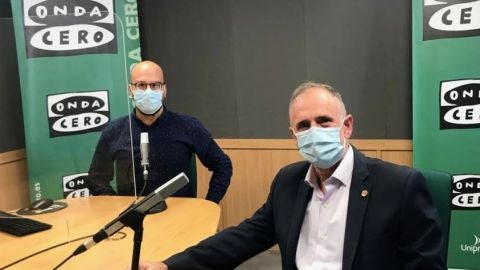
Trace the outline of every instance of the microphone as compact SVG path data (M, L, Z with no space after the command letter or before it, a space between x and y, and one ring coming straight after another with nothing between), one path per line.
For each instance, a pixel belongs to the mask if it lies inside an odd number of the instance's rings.
M168 197L172 195L181 188L186 185L189 181L188 177L182 172L161 186L137 203L130 206L126 209L116 218L101 229L92 237L83 243L73 252L73 256L80 254L96 244L117 232L125 226L125 219L134 211L144 214L148 214L148 210L149 210L158 204L162 202Z
M143 131L140 135L140 143L141 161L141 165L143 168L143 172L144 180L146 181L148 176L149 158L149 140L148 133Z

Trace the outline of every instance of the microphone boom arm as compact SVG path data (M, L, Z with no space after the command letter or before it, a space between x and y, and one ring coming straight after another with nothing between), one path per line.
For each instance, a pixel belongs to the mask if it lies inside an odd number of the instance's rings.
M188 177L182 172L159 187L153 192L138 202L130 206L118 215L119 216L99 230L92 238L86 241L77 248L73 253L74 256L82 253L97 243L107 238L117 232L124 227L127 226L131 228L135 231L138 223L142 226L143 219L150 209L162 202L168 197L172 195L181 188L186 185L189 181Z

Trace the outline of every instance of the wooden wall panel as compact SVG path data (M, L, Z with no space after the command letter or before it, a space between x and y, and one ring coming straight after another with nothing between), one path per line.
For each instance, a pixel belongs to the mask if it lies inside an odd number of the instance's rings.
M221 203L222 215L220 226L222 228L235 225L252 214L266 199L271 182L279 169L288 164L302 159L296 148L294 141L290 139L217 139L218 143L231 158L233 165L233 175L231 184L226 195ZM25 151L21 149L0 154L0 209L5 210L13 209L27 206L29 202L27 174ZM395 163L411 166L412 146L410 140L351 140L352 144L368 156L380 158ZM197 160L197 175L198 197L205 197L211 173Z
M10 210L27 206L29 202L27 171L25 155L25 150L17 150L3 153L0 153L0 210Z
M235 225L253 214L263 203L268 195L271 182L279 169L286 165L303 159L300 155L293 140L287 139L218 139L217 142L220 146L231 159L233 164L233 174L230 187L221 203L222 215L220 228L224 228ZM366 155L370 157L379 158L392 162L404 165L411 166L411 141L407 140L351 140L352 144ZM198 196L204 197L208 188L208 184L211 174L197 160Z
M411 151L394 151L391 150L387 151L382 151L381 154L381 159L387 161L398 164L407 166L411 166L412 164L412 155Z

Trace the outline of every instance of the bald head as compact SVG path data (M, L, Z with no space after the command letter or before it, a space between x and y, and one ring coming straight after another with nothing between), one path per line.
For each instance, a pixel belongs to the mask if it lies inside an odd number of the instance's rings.
M150 83L150 82L154 82L159 81L163 83L164 81L164 76L162 68L157 64L151 61L146 60L148 61L143 61L139 63L134 66L131 72L131 82L142 81Z

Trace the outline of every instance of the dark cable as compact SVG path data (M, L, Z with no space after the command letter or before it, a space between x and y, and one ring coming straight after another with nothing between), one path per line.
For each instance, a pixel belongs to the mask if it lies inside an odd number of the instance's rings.
M145 180L144 179L144 183L142 188L139 194L137 194L137 199L135 200L138 200L145 190L147 185L147 181Z
M52 246L39 251L22 258L7 265L0 268L0 270L4 270L5 269L23 261L30 258L47 251L64 245L67 244L81 240L88 238L93 236L94 235L90 235L86 236L74 239L75 240L68 241ZM73 254L69 256L73 256ZM71 258L66 258L69 259ZM64 263L63 261L62 264Z
M137 201L138 201L141 196L145 190L147 185L147 182L144 175L144 183L142 188L140 192L137 194L136 198L132 204L132 205ZM132 184L135 185L136 188L136 181L132 181L131 177L129 172L132 170L132 164L130 164L127 170L128 170L127 176L129 184L130 183L134 183ZM136 174L136 172L134 172L132 173Z
M55 267L52 269L55 270L57 269L61 266L71 258L76 255L72 254L65 259L59 264Z

